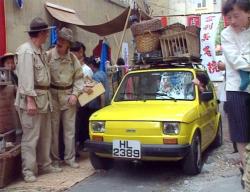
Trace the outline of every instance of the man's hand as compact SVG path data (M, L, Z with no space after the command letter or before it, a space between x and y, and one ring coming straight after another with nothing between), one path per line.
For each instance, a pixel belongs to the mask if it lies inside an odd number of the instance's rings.
M27 96L27 114L32 116L37 114L38 110L37 112L37 107L35 102L34 97Z
M70 95L68 102L69 104L73 106L74 105L76 105L77 101L77 97L74 95Z

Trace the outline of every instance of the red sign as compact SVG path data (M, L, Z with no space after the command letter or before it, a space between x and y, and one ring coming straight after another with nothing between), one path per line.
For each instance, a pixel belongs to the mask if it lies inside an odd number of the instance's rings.
M0 27L1 25L0 30L0 55L4 55L2 54L6 53L6 36L5 21L5 17L4 4L4 0L0 0Z
M163 16L162 18L161 16L161 21L162 27L166 27L167 25L167 17Z
M200 27L200 22L201 24L200 17L201 16L188 16L187 19L187 25L189 26L196 25L194 26Z

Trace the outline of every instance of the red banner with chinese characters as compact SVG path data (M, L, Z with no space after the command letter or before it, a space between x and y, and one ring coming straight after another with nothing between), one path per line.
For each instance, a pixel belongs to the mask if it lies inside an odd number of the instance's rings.
M196 16L195 15L191 16L188 16L187 19L187 25L190 26L194 25L198 27L200 27L200 16Z
M203 14L205 15L201 15L201 27L200 38L201 48L200 52L201 54L202 64L206 67L211 80L214 81L221 81L223 80L223 76L221 72L218 68L216 55L215 48L215 41L219 24L219 22L221 18L221 14Z
M5 20L5 15L4 4L4 0L0 0L0 55L3 55L6 51L6 35Z

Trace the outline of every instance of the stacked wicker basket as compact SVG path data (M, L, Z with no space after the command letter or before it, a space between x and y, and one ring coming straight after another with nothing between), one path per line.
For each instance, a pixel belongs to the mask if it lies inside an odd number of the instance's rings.
M14 119L16 114L13 104L14 102L14 95L15 89L14 85L11 85L11 82L8 78L6 81L2 81L0 85L0 144L1 148L0 157L0 188L3 188L20 175L21 169L21 149L20 144L16 144L16 127ZM0 68L0 74L6 72L6 69Z
M195 58L199 59L200 55L200 50L199 35L200 29L194 26L186 27L179 23L174 24L169 26L165 28L162 27L161 20L157 19L153 19L131 25L131 29L132 33L135 39L137 53L144 55L148 55L148 60L154 57L155 53L160 50L161 55L157 54L158 59L160 56L162 62L176 60L184 58L191 58L189 59Z

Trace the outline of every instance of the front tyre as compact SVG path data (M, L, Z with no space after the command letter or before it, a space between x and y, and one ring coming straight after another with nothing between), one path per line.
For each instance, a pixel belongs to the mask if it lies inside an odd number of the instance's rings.
M211 143L212 147L216 148L221 146L223 143L223 134L222 123L221 118L218 123L217 133L215 138L212 144Z
M202 162L201 145L201 140L200 135L196 132L193 137L190 150L188 154L184 157L182 164L183 172L189 175L195 175L200 173L202 168Z
M89 152L89 155L90 161L92 165L95 169L101 169L108 170L112 168L113 168L114 161L112 160L114 159L105 158L97 156L94 152Z

